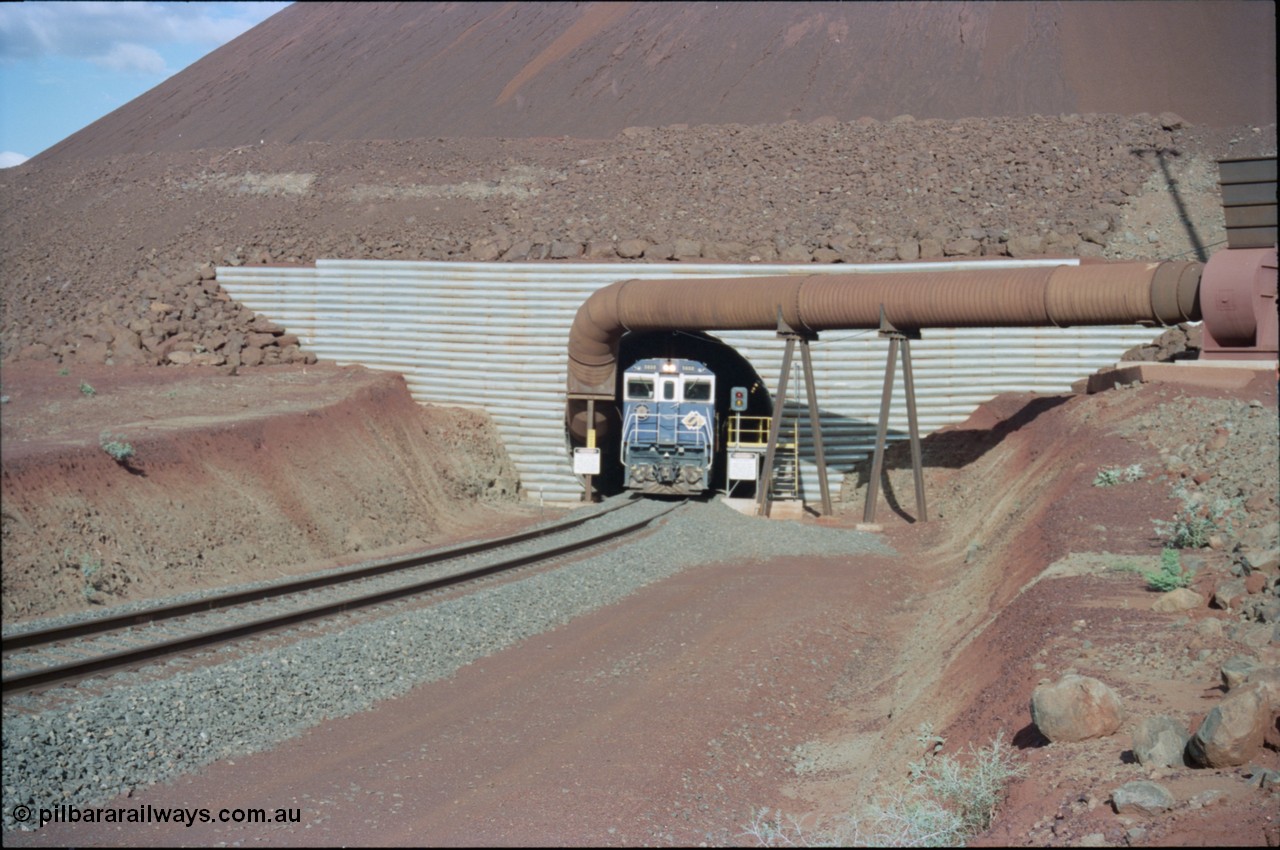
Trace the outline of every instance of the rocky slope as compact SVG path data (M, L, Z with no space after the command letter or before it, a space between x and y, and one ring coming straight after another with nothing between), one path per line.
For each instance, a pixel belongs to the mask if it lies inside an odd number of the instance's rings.
M282 144L44 164L36 161L0 173L0 269L6 282L0 351L6 361L234 364L306 362L295 337L229 300L214 280L215 265L308 262L320 257L488 261L575 260L609 261L860 262L958 257L1038 255L1158 259L1206 255L1224 240L1214 159L1275 153L1275 125L1218 129L1188 126L1175 116L1062 115L1057 117L723 126L632 128L609 140L447 140Z
M944 118L1177 111L1193 122L1219 126L1275 119L1275 20L1270 4L1236 0L1184 3L1142 1L1119 3L896 2L892 3L424 3L294 4L145 94L42 154L41 160L217 149L253 144L474 137L611 137L628 126L677 124L777 124L786 120Z
M908 586L918 636L893 670L893 696L870 721L887 730L872 740L897 739L897 760L862 756L866 737L805 750L816 761L854 762L856 770L894 775L905 764L942 755L972 764L968 746L986 747L1002 729L1026 775L1014 782L993 828L975 843L987 846L1132 846L1228 843L1273 845L1280 836L1274 817L1280 786L1280 707L1274 687L1280 661L1280 530L1275 382L1268 372L1215 389L1172 383L1124 386L1094 395L1051 397L1007 394L980 406L967 422L935 432L922 441L931 523L906 527L895 510L879 511L888 537L909 562L932 563L945 578ZM886 453L888 505L914 506L909 447L900 443ZM1167 560L1189 587L1167 593L1152 585ZM940 685L909 706L899 695L916 692L934 667L941 668ZM853 510L863 503L856 476L843 490ZM938 736L911 737L926 722Z
M79 365L65 375L41 362L5 366L2 496L3 610L6 625L33 617L166 596L374 557L374 552L425 547L453 537L472 536L524 517L518 504L518 477L488 417L476 410L415 404L401 376L354 366L266 367L231 378L213 369L153 369Z

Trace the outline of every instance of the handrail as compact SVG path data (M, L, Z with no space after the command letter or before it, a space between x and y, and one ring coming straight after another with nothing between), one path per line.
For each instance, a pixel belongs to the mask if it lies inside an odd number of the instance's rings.
M766 416L732 416L729 420L728 436L726 444L728 448L734 449L755 448L764 448L767 444L768 433L772 417ZM790 447L796 441L796 423L792 419L791 442L780 440L779 447ZM744 428L739 420L755 423L749 428Z

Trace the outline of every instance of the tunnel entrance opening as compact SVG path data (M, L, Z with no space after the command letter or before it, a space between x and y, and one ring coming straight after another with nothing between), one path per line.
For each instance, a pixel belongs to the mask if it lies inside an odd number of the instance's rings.
M747 407L742 416L766 417L772 415L772 398L764 382L750 362L729 345L703 332L676 330L678 331L632 332L622 336L619 345L615 399L622 399L622 374L637 361L648 358L683 358L701 362L716 375L715 401L717 445L712 468L711 487L717 491L725 490L727 463L725 443L730 415L730 395L734 386L747 389ZM608 423L599 443L601 454L601 474L593 479L593 485L602 496L616 495L624 489L624 471L620 461L620 415L616 404L597 404L598 415L603 413ZM754 497L755 491L752 482L744 482L735 489L735 496Z

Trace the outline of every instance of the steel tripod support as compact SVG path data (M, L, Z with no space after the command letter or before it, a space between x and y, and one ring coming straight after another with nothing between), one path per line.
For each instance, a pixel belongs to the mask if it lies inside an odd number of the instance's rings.
M757 500L756 514L767 519L770 515L771 501L769 495L773 474L773 470L783 409L785 405L787 385L794 351L795 340L788 336L781 368L778 386L778 394L770 421L769 433L764 461L756 496Z
M868 486L863 518L863 523L874 523L887 436L889 413L899 348L902 352L904 387L908 412L909 434L918 521L928 521L924 487L914 382L910 352L910 340L919 338L919 332L902 332L892 327L884 318L882 309L880 336L888 338L890 343L888 352L873 461Z
M771 418L763 471L757 487L757 515L769 518L772 501L768 495L771 484L783 410L785 405L787 389L796 343L800 343L810 422L814 437L823 515L830 516L833 512L829 489L822 436L809 342L816 339L818 335L799 333L788 327L782 319L780 311L778 336L786 341L778 385L778 397L774 406L774 414Z
M823 516L831 516L833 512L829 489L823 438L820 421L820 416L814 379L811 355L808 338L800 338L803 369L807 393L807 402L811 427L813 434L815 453L820 489Z

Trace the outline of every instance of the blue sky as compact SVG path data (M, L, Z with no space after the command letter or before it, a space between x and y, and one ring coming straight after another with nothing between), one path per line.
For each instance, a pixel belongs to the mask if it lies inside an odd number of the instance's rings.
M282 2L28 2L0 4L0 168L18 164L132 100L288 5Z

